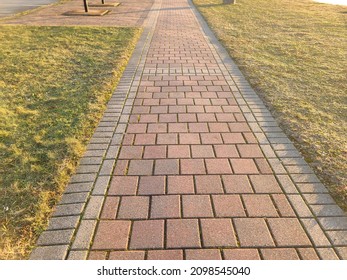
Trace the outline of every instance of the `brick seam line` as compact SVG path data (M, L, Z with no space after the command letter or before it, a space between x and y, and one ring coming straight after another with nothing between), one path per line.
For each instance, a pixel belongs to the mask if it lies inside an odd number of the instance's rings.
M82 203L83 205L79 215L79 220L76 226L72 229L73 233L68 244L57 244L53 239L53 243L42 246L37 246L31 253L28 259L64 259L69 258L69 252L83 252L88 248L81 248L71 251L71 248L78 232L82 221L92 221L96 219L84 219L84 214L89 204L91 198L101 196L92 194L98 178L107 160L110 160L108 153L112 146L117 147L117 145L112 145L113 138L117 133L117 129L122 122L121 119L122 113L116 109L122 109L129 104L127 101L131 93L136 93L139 83L139 79L136 79L138 72L142 73L144 66L143 62L149 47L149 42L153 34L153 21L156 21L155 14L152 15L152 11L155 10L155 4L154 2L143 26L143 31L139 39L119 82L108 103L103 116L88 145L85 153L80 162L86 161L90 158L97 158L91 157L87 154L96 150L91 148L90 144L97 139L102 137L107 139L107 148L103 150L101 163L98 163L98 168L96 173L84 173L80 172L80 166L89 166L81 164L78 168L75 174L71 177L70 181L65 190L62 197L70 193L67 189L73 188L74 184L81 184L88 183L90 186L87 191L72 193L87 193L88 197ZM113 127L112 134L106 136L100 135L98 129L103 121L108 123L107 114L111 114L116 121L113 125L109 125L105 127ZM63 203L60 201L57 205L67 209L66 205L70 205L77 202ZM98 219L102 205L98 205L97 209L93 211ZM94 177L92 181L83 178L85 175L93 175ZM115 160L113 160L112 167L107 177L111 175L115 165ZM62 249L58 255L55 249L57 246ZM53 231L46 229L39 238L45 233ZM83 177L79 180L74 180L78 176ZM111 183L109 177L106 187ZM92 231L92 233L95 229L96 224L95 222ZM104 198L101 202L103 205ZM119 152L119 144L117 153ZM133 84L136 84L135 89ZM66 214L63 217L70 215ZM51 217L49 221L51 224Z
M262 107L262 111L269 116L275 127L283 134L283 130L277 125L277 123L268 109L267 109L262 101L246 80L241 72L231 58L225 49L218 40L202 16L194 5L191 0L187 0L191 9L194 14L199 27L203 34L207 43L211 49L214 56L219 65L225 69L221 69L224 76L226 76L225 71L227 71L227 77L230 77L239 90L239 99L236 94L235 98L243 113L245 115L245 113L251 114L257 125L261 129L262 133L266 140L263 142L270 145L271 149L278 159L282 162L283 157L277 154L273 147L275 141L268 140L269 136L271 132L264 131L265 124L262 124L254 114L254 109L248 105L256 100L258 104ZM312 212L311 207L309 207L310 212L324 234L329 241L336 254L342 259L342 257L336 249L332 242L331 238L327 235L326 230L323 229L316 215ZM261 142L258 136L259 131L256 126L250 125L251 130L256 136L261 145ZM310 205L303 196L300 188L298 188L297 183L294 182L295 187L302 198L306 203L306 207ZM300 223L313 244L311 237L306 228L301 222L301 218L297 215ZM292 182L293 177L291 173L285 168L286 172L290 177ZM297 214L296 207L289 200L289 202L293 209ZM307 166L313 175L314 174L310 166L306 163L302 166ZM288 143L292 144L292 143L285 134L283 138L287 139ZM234 79L232 75L238 77L239 81ZM249 117L245 116L247 120L248 124L250 123ZM291 150L298 152L295 147ZM319 179L316 176L315 178L321 183ZM316 246L314 246L315 252L316 250ZM300 173L303 174L308 174L310 173ZM234 75L236 71L237 75Z
M133 89L131 92L132 96L128 95L125 99L124 103L132 109L135 98L137 91L139 85L145 64L145 60L147 59L147 55L153 36L156 25L160 7L161 7L161 0L158 2L154 2L149 13L148 17L144 23L144 30L140 40L139 40L135 49L136 50L137 48L141 49L141 56L134 56L134 60L138 60L138 65L136 70L134 70L134 74L132 78L132 83L136 79L136 85L135 87L131 86ZM91 241L88 248L89 253L95 237L95 232L99 224L99 220L94 229L92 236ZM119 117L126 115L130 116L131 111L124 113L124 109ZM105 191L104 196L105 198L107 195L111 179ZM122 139L124 140L124 136L129 119L125 125ZM133 223L132 221L130 227L130 232L132 231ZM129 247L130 239L127 242L127 248ZM115 162L119 156L117 154ZM121 201L120 201L118 207L119 209ZM109 256L110 252L108 252L107 257ZM102 211L103 206L102 204L101 209ZM137 80L136 77L140 77ZM113 170L115 167L114 163ZM105 203L105 199L103 203Z

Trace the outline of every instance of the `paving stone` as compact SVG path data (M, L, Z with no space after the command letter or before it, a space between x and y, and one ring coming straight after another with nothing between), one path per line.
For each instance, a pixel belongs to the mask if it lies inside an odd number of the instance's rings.
M92 248L95 249L105 250L109 250L126 249L128 241L130 229L130 221L100 221L98 228L97 228Z
M228 159L205 159L205 162L208 175L209 174L232 174L232 172Z
M311 243L302 227L297 219L293 218L269 218L268 221L269 226L276 242L280 246L310 246Z
M108 259L111 260L144 260L145 258L145 252L143 251L113 251L115 252L111 252Z
M156 160L155 165L155 172L154 170L155 175L172 175L179 174L179 161L175 159L164 159L160 160Z
M185 144L193 145L194 144L200 144L200 138L198 133L180 133L179 136L179 143L184 145Z
M278 217L278 214L271 199L269 195L258 195L252 194L250 195L243 195L242 197L249 217Z
M346 246L347 244L347 231L328 231L326 232L332 242L333 245L338 246Z
M276 158L270 158L272 159L268 159L269 163L271 166L275 174L286 174L287 172L283 166L281 162L281 161Z
M222 133L223 142L226 144L234 144L245 143L245 140L242 134L243 133Z
M278 175L276 176L285 193L291 194L295 194L299 192L298 191L295 186L294 184L288 175Z
M83 165L101 165L101 164L103 160L103 158L101 157L82 157L80 160L80 164Z
M334 250L335 249L329 248L318 248L316 249L321 259L326 260L337 260L339 259Z
M130 249L150 249L163 248L164 244L164 220L147 220L145 221L134 221L132 231L130 242Z
M336 247L336 249L338 253L339 254L341 259L343 260L347 260L347 247Z
M131 160L129 166L128 175L152 175L153 165L153 160Z
M212 145L192 145L191 147L192 153L192 157L195 158L213 158L215 157Z
M48 224L47 230L73 229L76 227L80 217L78 216L66 216L62 217L52 217L49 221L49 226Z
M313 217L313 216L310 210L303 199L300 195L289 195L287 196L293 207L299 217Z
M186 133L188 132L188 128L187 123L170 123L168 129L170 134L171 133L175 133L173 132L182 133ZM184 144L182 143L180 142L180 144ZM181 136L180 137L181 139Z
M295 166L288 165L290 166L286 166L287 171L291 174L295 174L296 173L298 174L303 173L308 174L313 173L312 169L309 166L305 165L293 165Z
M347 230L347 217L324 217L322 218L318 218L319 223L322 225L323 229L328 230Z
M83 183L69 184L66 188L64 192L64 193L68 194L69 193L73 193L88 192L92 189L93 185L93 183L91 182L87 183Z
M118 197L107 196L105 200L101 214L101 219L115 219L117 215L117 214L120 198Z
M204 161L203 159L182 159L180 160L181 174L193 174L195 175L200 174L206 174L205 166Z
M100 167L100 165L79 165L79 166L76 171L76 174L93 173L97 173L99 171Z
M189 194L194 193L194 181L193 176L168 176L168 194Z
M247 176L245 175L222 175L222 177L226 193L253 193L253 190L251 186L250 182Z
M256 193L282 193L282 191L277 181L276 180L275 176L271 175L251 175L250 178Z
M261 174L273 174L273 172L266 159L262 158L255 158L255 162Z
M271 236L264 219L258 218L235 218L234 221L235 229L239 239L241 247L271 247L275 246Z
M237 195L213 195L212 198L213 204L215 211L217 217L245 217L246 215L240 197Z
M238 144L237 147L241 157L244 158L260 158L264 157L264 156L259 146L260 145L252 144Z
M190 152L190 146L188 145L169 145L168 148L168 158L189 158L191 157Z
M319 183L300 183L298 184L297 185L298 189L303 193L328 193L328 191L326 187L323 184Z
M113 175L118 176L123 175L121 176L128 175L128 170L129 160L117 160L114 170L114 171Z
M96 180L94 188L92 192L92 195L103 195L105 194L108 187L109 183L111 179L111 176L98 176L97 180Z
M166 236L167 240L166 245L167 243L167 248L200 248L201 246L200 240L200 236L198 224L198 220L194 219L172 219L174 220L169 219L167 222L167 234Z
M301 221L309 235L314 245L318 247L326 246L330 246L330 242L329 241L326 237L324 233L315 219L301 219Z
M142 157L143 150L143 146L122 146L121 151L120 149L119 159L141 159Z
M224 259L227 260L260 260L260 257L257 249L224 249L223 251Z
M148 252L147 259L150 260L183 260L183 251L181 250L149 250Z
M235 247L237 246L235 237L232 225L230 219L202 219L201 222L202 238L204 247Z
M32 252L30 255L30 260L64 260L67 254L68 250L68 245L55 245L57 246L52 246L36 247Z
M194 217L192 218L203 217L212 217L213 215L212 207L210 199L211 198L207 195L183 195L182 197L182 201L183 215L185 218Z
M151 202L151 212L150 217L154 219L161 218L179 218L181 214L180 199L181 198L177 195L163 195L159 196L153 196Z
M105 251L90 251L88 258L88 260L106 260L107 256L107 252Z
M297 248L298 252L301 257L301 259L306 260L318 260L320 259L316 252L315 252L314 248Z
M316 175L312 174L291 174L291 176L294 182L297 183L318 183L320 182Z
M294 217L296 216L294 211L290 204L289 203L286 196L282 194L273 194L272 197L275 203L277 209L282 217Z
M322 205L312 205L310 206L314 214L318 217L323 217L334 216L332 217L341 216L346 216L346 215L342 209L338 206L335 204L326 204Z
M187 249L189 250L185 250L187 260L222 260L220 250L216 249Z
M37 241L37 245L40 246L44 246L51 245L49 246L56 245L61 245L70 244L73 235L74 229L64 229L64 230L44 231L40 236Z
M104 157L105 155L105 150L87 150L84 154L83 156L86 157ZM102 137L110 137L112 134L112 132L101 132L103 133L99 133L97 134L101 136ZM95 136L96 132L94 135Z
M84 203L78 203L74 204L70 204L58 205L56 206L52 216L55 217L66 216L70 216L79 215L82 213L84 205Z
M223 193L222 181L221 180L220 176L216 175L198 175L200 176L195 176L196 185L196 189L197 193L202 194L222 193Z
M96 225L97 220L82 220L77 231L74 241L72 245L72 249L83 250L88 250L93 236Z
M141 176L140 179L138 193L140 195L148 195L165 194L165 182L166 177L164 176Z
M149 197L141 196L125 196L121 198L121 200L118 212L118 219L147 219L148 217L149 205Z
M221 158L239 158L239 154L238 153L235 145L231 145L225 144L223 145L214 145L215 153L216 153L216 157Z
M308 203L311 204L334 204L335 202L329 194L303 194L303 196Z
M135 139L135 145L151 145L155 144L156 138L156 134L136 134Z
M263 259L268 260L299 260L299 257L294 248L275 248L273 249L260 249Z
M118 153L120 148L121 147L113 145L109 147L106 154L105 159L112 159L112 160L116 158L117 158Z
M113 171L113 168L115 164L115 160L107 159L105 159L103 163L99 172L99 176L102 175L111 175Z
M103 196L91 196L85 210L83 217L85 219L98 219L100 213L104 198Z
M108 193L110 195L136 195L137 189L138 177L136 176L114 176L111 181L111 184Z
M259 172L256 166L254 161L251 159L230 159L231 164L234 172L236 174L258 174Z
M144 153L143 158L149 159L153 159L166 158L166 146L146 146L145 149Z
M83 192L85 193L75 193L63 194L63 195L59 203L60 204L71 204L82 203L86 202L89 194L88 192Z
M87 259L88 251L84 250L82 251L70 251L67 259L70 260L85 260Z
M222 144L223 142L222 138L220 133L201 133L200 135L201 139L201 143L204 144Z
M161 133L157 134L157 144L165 144L170 145L178 144L178 137L177 133L172 133L160 134Z

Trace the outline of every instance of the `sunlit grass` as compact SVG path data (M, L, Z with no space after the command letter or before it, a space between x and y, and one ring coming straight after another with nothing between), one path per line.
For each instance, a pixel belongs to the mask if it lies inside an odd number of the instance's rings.
M0 184L0 259L26 258L38 235L44 228L51 210L67 182L85 148L87 142L102 115L106 103L117 83L137 40L140 30L135 28L57 27L0 26Z

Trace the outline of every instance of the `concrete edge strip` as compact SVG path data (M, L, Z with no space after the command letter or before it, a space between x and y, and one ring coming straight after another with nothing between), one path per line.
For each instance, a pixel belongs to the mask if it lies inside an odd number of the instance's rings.
M113 171L118 153L128 122L133 103L140 81L143 70L144 64L158 16L161 3L156 1L152 6L143 25L143 31L138 42L117 86L108 103L105 112L88 145L85 153L76 172L71 178L62 197L49 221L48 228L40 236L37 242L37 246L32 252L29 259L34 260L39 260L85 259L93 236L104 200L104 196L111 180L111 175Z
M191 0L187 0L199 26L217 62L221 67L221 71L225 77L245 118L258 141L271 166L278 181L283 185L281 181L285 180L291 185L296 187L284 191L302 226L310 239L315 239L314 234L311 230L318 231L321 236L325 240L322 244L317 246L316 243L311 241L314 247L332 247L337 255L342 259L342 257L336 249L336 244L343 244L343 241L339 242L339 236L331 237L313 210L314 205L335 205L337 214L333 218L347 219L343 212L330 196L327 189L321 182L296 148L277 123L270 112L256 92L252 88L226 50L219 41L205 20ZM310 191L304 190L310 184L314 189ZM310 207L303 211L302 207L306 205ZM308 197L313 197L312 202ZM296 169L300 171L293 172Z

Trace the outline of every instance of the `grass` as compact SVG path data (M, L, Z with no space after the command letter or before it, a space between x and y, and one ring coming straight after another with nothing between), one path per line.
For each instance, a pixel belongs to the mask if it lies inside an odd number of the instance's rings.
M194 0L195 4L217 36L253 87L264 100L282 127L300 150L323 182L327 185L331 193L339 205L347 211L347 103L346 46L347 40L346 25L347 7L321 4L305 0L237 0L237 5L222 5L222 0Z
M38 6L38 7L27 10L10 15L9 15L5 17L0 18L0 23L10 19L14 19L25 15L30 14L32 13L48 7L50 6L54 6L65 3L66 2L73 1L71 0L55 0L57 1L52 3L41 5L43 6Z
M106 102L111 95L131 54L140 33L138 28L57 27L0 26L0 176L0 259L22 259L27 257L38 236L46 226L52 207L58 199L75 168L105 108Z

